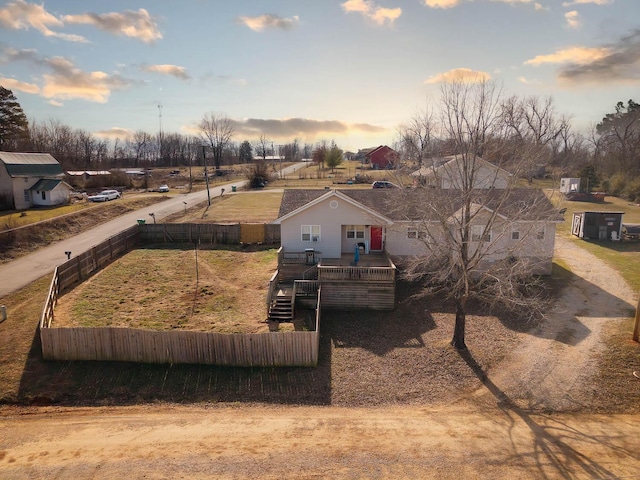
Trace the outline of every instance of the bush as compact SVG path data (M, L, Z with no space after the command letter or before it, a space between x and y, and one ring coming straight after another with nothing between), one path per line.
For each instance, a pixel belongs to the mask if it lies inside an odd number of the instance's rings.
M619 173L615 173L609 180L604 183L605 191L610 194L616 196L621 196L626 187L627 179L626 175Z
M630 201L635 203L640 201L640 177L637 177L629 181L628 181L623 191L623 197Z
M248 169L246 172L246 176L249 181L250 188L261 188L265 186L269 181L271 177L269 172L267 163L263 160L256 160L252 168Z

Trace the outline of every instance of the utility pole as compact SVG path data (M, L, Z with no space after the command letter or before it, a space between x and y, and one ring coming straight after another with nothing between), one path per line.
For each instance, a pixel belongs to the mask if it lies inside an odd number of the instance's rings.
M162 104L158 104L159 116L159 159L162 159L162 153L163 155L162 146L163 142L162 121L162 108L163 108Z
M209 207L211 205L211 201L209 185L207 166L206 159L206 147L204 144L202 147L203 156L204 170L204 172L207 191L208 203Z

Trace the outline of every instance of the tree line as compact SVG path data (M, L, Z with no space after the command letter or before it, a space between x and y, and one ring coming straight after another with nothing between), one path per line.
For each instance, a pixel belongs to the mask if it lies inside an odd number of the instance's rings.
M0 86L0 150L44 152L51 153L67 170L76 169L93 170L131 167L204 165L203 145L206 145L206 161L217 169L224 165L251 162L255 159L281 158L285 161L297 161L308 157L323 166L334 168L342 161L341 151L334 142L321 141L314 145L295 139L283 145L263 134L258 139L237 141L233 122L224 114L206 113L198 124L198 133L191 135L167 132L151 133L141 130L108 140L82 129L75 129L55 119L29 121L12 91ZM633 200L640 200L640 105L632 100L616 103L613 113L608 113L586 134L577 132L572 128L570 116L557 111L552 98L503 96L488 117L492 123L491 137L483 139L483 149L479 153L484 159L505 167L526 157L529 170L523 174L531 178L544 167L551 168L563 176L588 178L590 189L598 189ZM441 108L435 103L425 107L398 128L394 146L403 160L422 165L434 158L457 153L455 140L441 128Z

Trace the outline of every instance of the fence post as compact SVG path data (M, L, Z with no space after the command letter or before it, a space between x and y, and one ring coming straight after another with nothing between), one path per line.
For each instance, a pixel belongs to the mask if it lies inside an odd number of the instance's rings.
M639 342L640 340L640 297L639 295L638 304L636 308L635 321L633 335L632 337L634 341Z

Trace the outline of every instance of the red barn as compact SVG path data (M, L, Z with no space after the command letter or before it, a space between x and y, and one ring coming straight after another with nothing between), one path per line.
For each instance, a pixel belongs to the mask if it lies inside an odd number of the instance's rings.
M372 168L379 169L391 169L395 167L399 159L399 154L389 147L385 145L386 146L380 146L372 150L365 155L367 162L371 164Z

